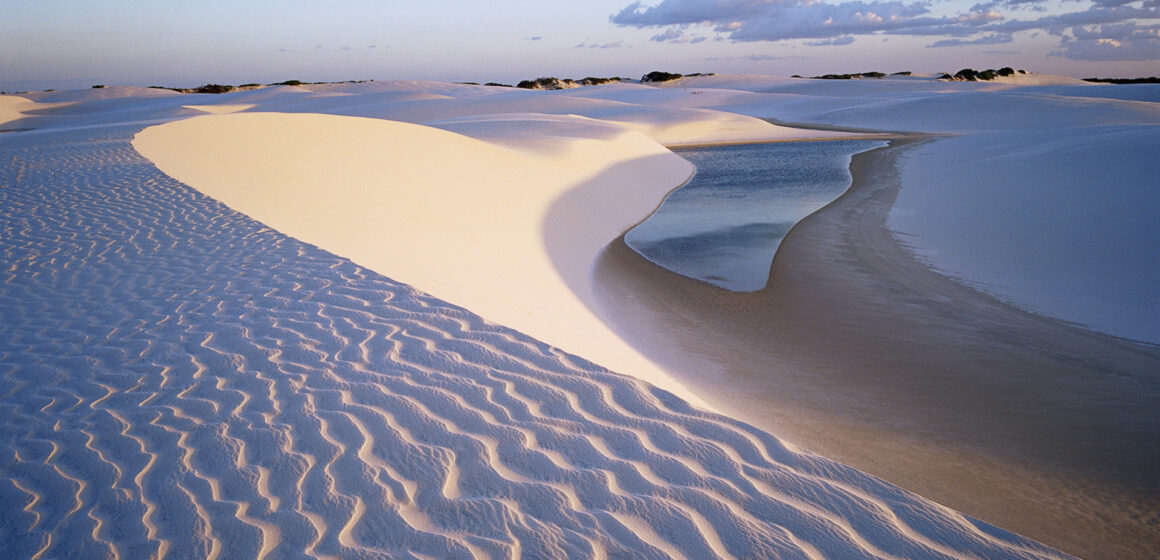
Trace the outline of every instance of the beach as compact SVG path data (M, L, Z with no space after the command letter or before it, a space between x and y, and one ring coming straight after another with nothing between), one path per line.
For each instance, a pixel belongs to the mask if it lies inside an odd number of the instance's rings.
M3 292L3 481L6 541L22 556L594 557L1147 558L1160 552L1157 526L1160 350L1069 322L1063 305L1039 313L973 284L976 264L949 270L926 224L895 225L892 209L931 160L913 155L951 135L1008 134L1005 120L1033 101L1079 136L1089 126L1111 127L1111 148L1153 140L1160 113L1150 102L1084 96L1044 78L998 89L913 80L841 85L756 76L700 77L668 89L628 83L544 93L429 81L267 87L218 96L123 87L35 94L4 103ZM764 290L736 294L674 274L637 256L621 238L695 171L668 147L729 143L866 138L869 130L892 145L854 156L852 188L793 228L780 246ZM998 111L984 119L959 112L997 100ZM906 207L938 209L936 194ZM1001 188L1019 182L1005 173L992 181Z

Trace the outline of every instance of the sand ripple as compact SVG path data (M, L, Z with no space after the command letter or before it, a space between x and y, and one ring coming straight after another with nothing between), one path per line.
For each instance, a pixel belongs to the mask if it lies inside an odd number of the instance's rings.
M745 424L692 408L663 390L595 366L262 226L162 175L128 145L136 127L15 135L0 140L0 428L0 538L11 557L332 557L473 558L500 557L687 558L1058 557L1056 553L822 458L801 452Z

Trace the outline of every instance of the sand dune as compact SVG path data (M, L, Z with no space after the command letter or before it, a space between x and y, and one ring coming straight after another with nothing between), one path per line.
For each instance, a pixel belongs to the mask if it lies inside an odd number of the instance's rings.
M1056 557L1060 554L803 451L749 425L706 411L706 401L770 430L792 424L837 454L855 444L866 467L897 473L900 454L942 460L935 476L919 468L915 486L963 498L964 507L989 497L970 485L999 478L1032 508L1016 515L1032 529L1063 515L1082 527L1068 533L1094 550L1131 557L1132 541L1106 548L1085 534L1109 523L1062 479L1003 478L1026 460L1111 448L1097 463L1149 461L1152 421L1126 427L1126 437L1107 438L1083 415L1058 424L1028 452L1021 444L1047 416L1015 403L1022 427L985 412L1021 393L983 390L973 367L1030 391L1049 361L1068 374L1034 395L1060 399L1059 416L1135 383L1134 404L1155 399L1154 383L1137 364L1153 364L1155 352L1123 340L1111 344L1138 362L1101 354L1107 337L1029 315L962 286L984 267L941 262L937 236L910 220L906 243L955 282L912 261L876 217L845 220L825 213L795 258L774 262L783 279L756 305L684 311L724 300L690 288L694 301L664 301L677 283L647 284L618 310L603 308L593 266L616 239L693 171L663 145L833 137L843 133L791 129L758 119L962 136L929 143L899 159L900 202L890 219L924 216L943 228L988 224L987 235L956 235L984 256L1046 247L1040 277L1054 278L1063 262L1085 290L1058 297L1067 282L1042 282L1036 293L1053 297L1042 313L1062 315L1104 282L1092 255L1112 269L1156 246L1143 202L1109 223L1106 201L1134 200L1160 118L1148 89L1083 85L955 84L914 79L831 81L719 75L658 88L625 84L548 93L420 81L275 87L215 96L121 87L29 95L37 104L0 97L17 131L0 135L3 160L0 310L0 440L2 537L21 557L179 555L183 556L620 557ZM607 322L634 308L678 330L726 314L715 335L756 343L744 351L648 332L669 349L662 360L611 330ZM930 381L909 378L893 396L866 400L867 374L902 377L936 371L955 405L913 406ZM942 447L962 434L973 443L1000 433L1017 443L995 471L963 469L964 448ZM983 410L926 442L873 408L950 417L962 409ZM1154 267L1102 295L1129 304L1148 292ZM1111 510L1147 540L1155 525L1107 492ZM1100 391L1067 391L1078 379L1095 381L1108 361L1128 372ZM1041 221L994 220L1022 200L1034 205ZM1057 181L1027 181L1023 160L1057 168ZM739 366L760 379L724 388L721 374ZM947 205L982 181L989 196ZM998 266L988 289L1019 286ZM839 402L828 422L808 405ZM1081 223L1084 235L1045 235ZM1031 377L1009 376L1011 362L1030 369ZM764 312L761 330L741 319ZM1075 207L1094 212L1060 222ZM1101 196L1110 175L1118 196ZM1145 306L1133 321L1152 327ZM767 371L801 374L785 383ZM895 327L916 335L891 340ZM1148 469L1126 468L1132 482ZM1004 514L1011 498L988 509Z
M0 537L13 557L370 557L817 558L1049 558L1062 556L1033 542L978 522L836 463L797 450L748 425L698 409L654 385L614 373L259 224L163 174L129 145L142 124L2 135L1 248L0 291L0 466ZM500 149L409 127L395 128L494 157L517 157ZM409 239L381 236L378 243L405 243Z
M245 114L185 120L145 130L134 145L166 172L272 227L333 251L476 312L612 368L658 383L694 402L702 402L620 340L593 311L595 299L588 276L599 251L655 207L666 192L689 177L692 167L635 128L681 144L701 139L762 139L831 137L839 133L786 129L752 118L704 110L683 111L635 109L637 124L626 127L622 121L563 115L501 112L522 106L509 94L491 94L477 106L456 102L452 110L425 111L424 116L495 110L501 113L439 120L430 124L472 135L486 142L430 128L366 118L293 114ZM310 109L376 115L375 107L388 107L351 95L311 99ZM537 109L561 111L575 108L568 98L538 99ZM384 92L366 94L377 100Z
M0 97L0 125L23 118L24 111L34 107L35 103L23 97L5 95Z

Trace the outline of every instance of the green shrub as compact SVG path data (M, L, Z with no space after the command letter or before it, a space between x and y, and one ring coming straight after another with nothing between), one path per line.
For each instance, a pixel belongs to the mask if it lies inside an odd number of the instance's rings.
M954 79L958 80L967 81L977 81L978 77L978 72L970 68L966 68L959 71L954 75Z
M658 71L653 71L641 77L641 83L657 83L675 80L681 78L681 74Z
M220 94L229 92L235 90L235 86L229 85L211 84L207 84L192 90L192 93L215 94Z
M869 72L850 74L828 74L812 77L815 79L840 80L847 80L857 78L866 78L879 79L886 76L885 73L873 71Z

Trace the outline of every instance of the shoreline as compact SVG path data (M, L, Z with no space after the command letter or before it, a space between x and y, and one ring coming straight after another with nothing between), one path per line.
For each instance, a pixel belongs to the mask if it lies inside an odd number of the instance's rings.
M1031 314L962 285L922 265L887 229L884 222L900 186L896 161L909 145L929 140L907 138L855 156L850 168L855 180L846 193L793 228L775 257L767 289L749 294L729 292L658 268L617 240L603 252L594 272L603 315L622 336L716 408L826 456L885 479L942 504L1081 556L1143 558L1160 554L1160 535L1147 518L1160 506L1160 485L1147 477L1157 460L1160 425L1149 391L1134 390L1147 382L1140 373L1160 368L1160 350ZM1118 406L1116 418L1103 418L1109 406Z

